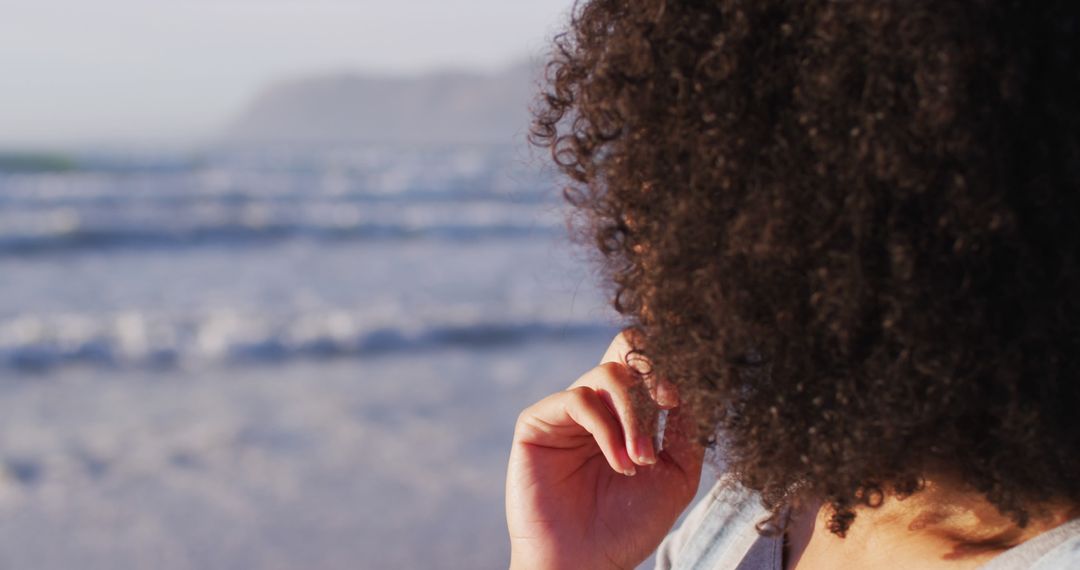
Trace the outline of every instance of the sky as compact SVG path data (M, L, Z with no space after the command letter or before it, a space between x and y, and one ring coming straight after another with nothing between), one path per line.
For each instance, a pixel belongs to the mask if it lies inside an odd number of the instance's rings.
M136 142L185 143L207 137L242 110L261 88L279 80L329 72L348 71L409 74L445 67L492 70L542 53L566 16L571 0L0 0L0 147Z

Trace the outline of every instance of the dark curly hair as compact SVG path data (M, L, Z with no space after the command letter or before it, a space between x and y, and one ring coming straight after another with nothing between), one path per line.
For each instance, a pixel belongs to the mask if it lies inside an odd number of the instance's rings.
M565 194L578 212L576 227L598 245L617 309L640 332L634 348L650 359L654 373L673 382L700 422L700 436L722 442L724 469L760 496L775 515L797 495L820 499L833 508L830 529L843 537L859 504L874 505L883 492L918 493L928 473L949 473L1024 526L1031 506L1050 501L1080 502L1080 82L1079 3L952 0L881 1L590 0L574 6L568 31L556 37L543 91L534 109L533 142L547 147L570 182Z

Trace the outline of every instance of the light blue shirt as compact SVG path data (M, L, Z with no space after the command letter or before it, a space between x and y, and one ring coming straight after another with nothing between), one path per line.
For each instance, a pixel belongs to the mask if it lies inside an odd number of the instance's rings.
M657 550L656 570L783 570L783 536L760 536L755 525L769 517L757 495L722 478L692 510L679 528L668 535ZM1080 570L1080 519L1074 519L1004 552L982 566L980 570Z

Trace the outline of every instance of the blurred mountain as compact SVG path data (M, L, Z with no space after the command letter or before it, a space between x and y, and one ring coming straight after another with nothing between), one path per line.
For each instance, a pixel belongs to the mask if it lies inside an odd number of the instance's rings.
M225 132L227 142L258 143L332 143L355 142L387 143L494 143L522 141L528 130L529 120L528 106L536 91L540 69L532 63L522 63L496 73L440 72L407 77L352 74L338 74L294 79L271 86L258 95Z

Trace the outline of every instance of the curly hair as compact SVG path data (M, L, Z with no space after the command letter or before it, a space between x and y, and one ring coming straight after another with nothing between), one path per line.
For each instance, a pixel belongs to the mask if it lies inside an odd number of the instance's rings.
M650 360L653 373L674 383L699 422L701 439L722 443L724 469L760 496L774 515L798 493L832 506L831 531L843 537L858 505L876 505L882 492L917 493L930 473L947 472L1024 526L1031 506L1053 500L1080 502L1080 45L1080 3L1060 0L1036 3L953 0L888 1L590 0L574 5L568 30L556 37L543 90L534 107L533 142L548 148L569 182L564 194L576 208L576 229L597 246L615 307L639 333L634 348Z

